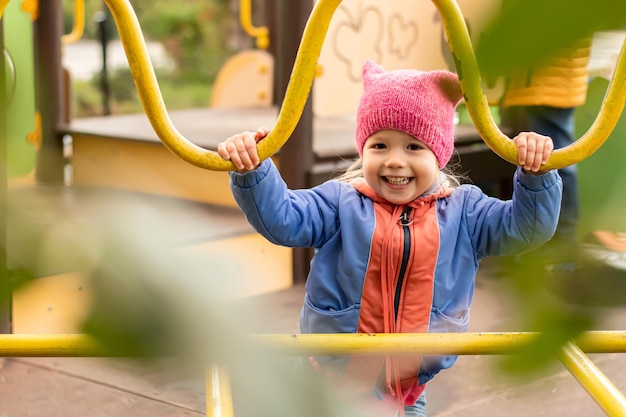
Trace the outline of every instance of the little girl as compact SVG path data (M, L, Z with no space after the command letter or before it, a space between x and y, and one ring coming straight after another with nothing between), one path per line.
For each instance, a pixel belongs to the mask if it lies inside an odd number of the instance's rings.
M231 160L239 171L231 173L231 188L237 202L254 228L273 243L290 247L314 247L315 251L306 284L306 293L300 321L302 333L375 333L462 332L467 330L476 274L482 257L493 255L509 255L536 248L550 239L556 229L563 185L556 171L539 171L554 149L551 138L533 133L522 133L513 139L518 149L519 167L514 176L514 192L511 200L505 201L487 196L475 185L462 185L452 176L443 171L454 150L454 111L462 96L458 76L448 71L386 70L372 62L366 62L363 69L364 90L357 111L356 145L360 158L345 175L310 189L289 190L270 158L260 163L255 145L269 133L265 128L232 136L218 146L218 152L224 159ZM404 405L403 415L424 416L424 385L441 370L452 366L457 356L431 356L427 357L367 358L320 358L312 361L317 368L331 369L335 379L356 382L362 390L383 401L393 396L392 403Z

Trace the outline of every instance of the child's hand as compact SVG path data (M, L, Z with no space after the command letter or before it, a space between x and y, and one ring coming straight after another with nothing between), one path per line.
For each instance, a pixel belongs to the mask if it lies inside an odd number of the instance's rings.
M546 163L550 155L554 149L553 141L550 137L541 135L533 132L522 132L513 139L517 147L518 153L518 164L523 168L525 172L540 175L547 171L540 171L539 168Z
M239 172L243 172L256 169L260 163L257 148L257 143L267 136L270 131L266 128L260 128L255 132L244 132L230 137L223 142L218 144L217 151L220 156L226 160L230 160L235 165Z

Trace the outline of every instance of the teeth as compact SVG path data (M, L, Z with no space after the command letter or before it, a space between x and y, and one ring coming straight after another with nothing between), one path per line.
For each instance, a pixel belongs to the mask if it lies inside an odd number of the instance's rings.
M405 185L409 183L409 178L407 177L391 177L387 176L386 179L387 182L393 185Z

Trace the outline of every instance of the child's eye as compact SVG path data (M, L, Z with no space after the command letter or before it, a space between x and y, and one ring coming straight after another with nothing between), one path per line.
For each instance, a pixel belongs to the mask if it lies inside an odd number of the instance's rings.
M417 144L409 144L408 147L409 150L414 151L420 150L424 148L423 147Z
M374 149L385 149L386 147L387 146L383 143L375 143L370 146Z

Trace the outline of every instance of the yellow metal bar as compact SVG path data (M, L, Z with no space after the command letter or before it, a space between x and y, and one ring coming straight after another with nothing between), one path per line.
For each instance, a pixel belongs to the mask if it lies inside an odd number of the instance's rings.
M626 353L626 331L589 331L587 332L583 332L574 342L582 350L589 353Z
M294 355L383 355L387 354L408 355L487 355L512 353L517 348L533 341L540 334L527 332L513 333L447 333L413 334L267 334L251 336L254 340L274 348L279 353ZM626 402L623 396L581 351L604 353L611 352L626 352L626 331L592 331L583 333L576 342L580 344L580 348L571 343L564 347L560 359L607 414L612 417L626 417ZM85 335L38 335L10 334L0 336L0 357L90 357L121 356L123 352L104 351L93 339ZM211 417L233 417L232 396L228 377L223 370L213 367L207 370L207 415Z
M136 16L128 0L105 0L114 18L144 110L156 134L168 149L185 161L201 168L226 171L236 169L232 163L224 160L215 152L199 147L182 136L172 124L169 118ZM332 17L341 0L319 0L315 4L304 31L292 73L276 124L266 139L259 144L259 155L263 161L279 150L293 132L301 115L313 82L321 49ZM462 13L454 0L432 0L439 11L465 94L469 113L485 143L502 158L515 164L517 159L516 149L507 136L501 132L491 117L487 100L483 92L477 63ZM555 151L543 168L560 168L577 163L594 153L604 142L613 130L623 111L626 100L626 42L620 54L614 73L598 116L587 133L573 144ZM0 16L2 16L9 0L0 0Z
M434 355L482 355L505 354L534 340L540 334L529 332L511 333L456 333L398 334L270 334L252 335L251 339L275 349L283 354L296 355L365 355L394 353L401 355L429 354ZM86 335L35 335L12 334L0 336L0 357L27 356L67 357L72 356L107 356L120 354L106 352ZM626 352L626 331L594 331L585 333L575 341L584 351L592 353Z
M231 162L224 160L215 152L204 149L192 143L182 136L172 124L167 113L143 36L136 16L128 0L105 0L115 21L128 61L132 76L145 112L156 134L169 150L187 162L200 167L218 170L228 170L235 169Z
M130 70L145 112L156 134L169 150L187 162L202 168L214 170L235 170L234 164L223 159L216 152L204 149L192 143L181 135L172 124L168 116L137 18L128 0L105 0L115 21L129 64ZM267 137L258 145L259 155L262 161L273 155L288 139L294 130L301 115L312 85L316 69L316 65L332 15L341 0L321 0L316 3L305 28L305 32L295 61L294 68L276 124Z
M504 159L517 165L517 152L514 145L507 136L502 133L492 118L487 100L482 88L479 70L467 28L460 9L455 0L432 0L440 13L451 51L454 58L470 116L484 142L497 154ZM561 168L578 163L592 154L601 147L615 127L622 113L626 100L626 62L625 43L620 54L614 73L599 113L589 131L574 143L564 148L555 150L543 168L548 169Z
M605 412L610 417L626 417L626 399L623 395L579 348L572 343L568 343L562 350L560 358L562 362L590 395Z
M505 354L533 341L540 334L529 332L515 332L511 333L466 333L388 334L297 334L289 335L271 334L255 335L254 338L286 354L299 355L365 355L394 353L400 355L482 355ZM596 353L619 352L626 353L626 331L596 331L584 333L577 341L585 351Z
M3 334L0 337L0 357L96 357L111 356L111 353L107 352L92 339L85 335L77 334Z
M454 59L457 72L463 92L468 111L480 135L488 146L504 159L515 164L517 160L517 152L515 147L508 137L501 132L492 117L489 108L489 104L482 88L480 73L467 27L461 11L455 0L432 0L440 15L445 33L447 37L450 50Z
M163 143L175 154L184 160L198 167L215 170L234 170L234 165L229 161L225 161L215 152L198 147L183 137L172 125L169 119L136 17L128 0L105 0L115 20L143 106L153 128ZM259 144L259 155L262 161L274 154L288 140L301 116L314 79L319 56L332 16L342 0L319 0L315 4L304 31L285 96L275 125L266 139ZM492 118L487 100L482 88L479 70L462 13L455 0L432 0L440 13L466 99L469 113L485 143L496 153L507 161L516 164L517 152L513 143L499 129ZM614 128L623 110L626 100L626 54L623 47L603 104L596 120L588 132L573 144L555 151L543 169L560 168L577 163L594 153L604 142Z
M61 42L65 45L76 42L83 36L84 31L85 21L84 0L74 0L75 3L74 12L73 28L71 32L61 37Z
M251 0L240 0L240 11L239 16L241 25L248 35L255 38L257 47L263 50L267 50L270 44L269 35L269 30L266 26L256 27L253 25L252 20Z
M213 366L207 369L206 376L206 413L207 417L234 417L231 387L228 375L224 370L216 366Z

